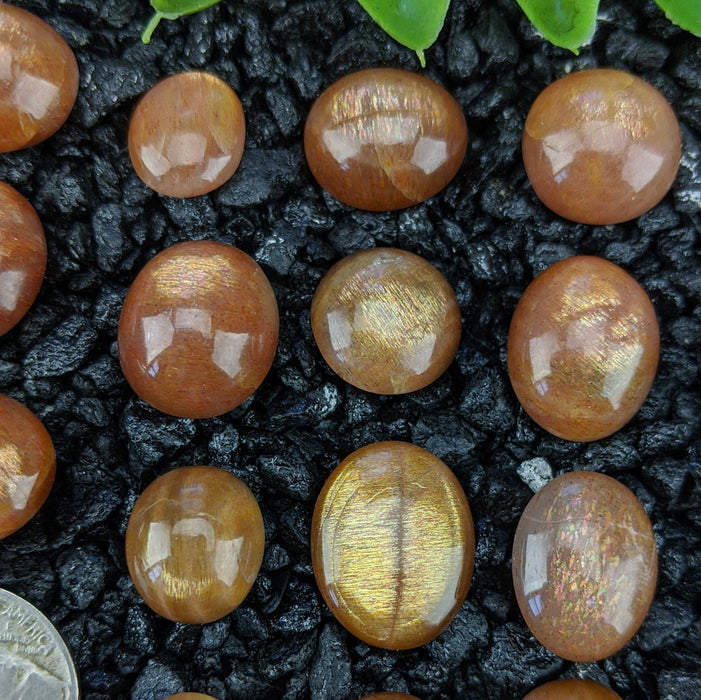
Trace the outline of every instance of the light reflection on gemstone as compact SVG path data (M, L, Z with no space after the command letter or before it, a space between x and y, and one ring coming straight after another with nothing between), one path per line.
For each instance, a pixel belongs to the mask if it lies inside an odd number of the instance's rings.
M370 69L346 76L328 88L319 98L310 112L305 129L305 151L310 168L319 183L336 198L352 206L377 211L407 207L433 196L447 185L461 165L467 147L467 128L460 106L445 90L422 76L395 69Z
M612 224L629 220L641 215L660 201L672 184L680 161L681 145L679 126L671 107L659 92L641 79L620 71L605 69L575 72L554 82L539 95L528 114L523 133L522 147L525 168L535 192L545 205L563 217L587 224Z
M574 441L584 441L602 438L621 428L636 412L646 397L654 378L659 351L659 336L655 312L644 290L622 269L600 258L580 256L558 262L539 275L524 292L513 316L507 346L507 362L514 391L525 410L541 426L557 436Z
M137 277L125 301L118 333L120 359L126 378L140 397L163 412L185 417L209 417L229 411L250 396L267 374L275 354L278 330L278 312L273 292L265 275L252 259L241 251L225 244L203 241L175 245L155 257Z
M436 268L418 256L397 249L381 248L361 252L343 259L332 268L320 283L312 301L311 317L314 336L322 354L333 370L346 381L362 389L376 393L397 394L418 390L433 381L445 371L455 355L461 334L460 312L454 292Z
M524 511L516 532L513 549L513 577L517 600L527 625L539 641L552 652L572 661L595 661L616 652L633 636L645 615L654 594L657 568L656 546L651 525L642 506L631 491L614 479L594 472L570 472L549 482L533 498Z
M228 180L238 167L242 156L245 137L245 119L239 99L231 88L219 78L206 73L193 71L175 75L160 82L147 93L138 104L130 122L128 138L130 156L137 174L150 187L160 193L175 197L192 197L212 191Z

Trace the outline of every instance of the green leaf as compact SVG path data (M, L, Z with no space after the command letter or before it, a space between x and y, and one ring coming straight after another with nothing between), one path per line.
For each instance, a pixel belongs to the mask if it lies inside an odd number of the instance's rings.
M218 3L221 0L150 0L150 3L153 8L164 15L175 14L179 16L193 14Z
M658 6L662 9L669 20L681 28L689 31L699 37L701 37L701 0L655 0Z
M163 19L174 20L184 15L192 14L207 8L221 1L219 0L150 0L150 3L156 12L149 21L142 34L142 40L145 44L149 43L152 35L162 18Z
M569 49L574 53L578 55L578 49L592 37L595 31L599 0L516 0L536 29L548 40L557 46ZM692 3L700 0L687 0Z
M422 67L426 66L424 51L435 42L443 26L450 2L450 0L358 0L361 5L384 31L403 45L416 51Z

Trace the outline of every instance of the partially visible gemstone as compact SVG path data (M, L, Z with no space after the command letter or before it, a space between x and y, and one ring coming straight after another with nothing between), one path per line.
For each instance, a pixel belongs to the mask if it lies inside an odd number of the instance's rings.
M619 695L605 686L593 681L576 679L563 679L547 683L531 691L523 700L622 700Z
M10 397L0 394L0 540L13 533L27 523L39 510L48 496L54 482L56 471L56 460L52 441L46 429L38 418L28 409Z
M304 143L307 160L314 177L325 190L344 203L361 209L380 211L399 209L419 203L439 192L452 180L463 162L467 146L467 127L461 108L453 97L436 83L418 74L391 68L375 68L350 74L333 84L317 99L310 112L305 126Z
M199 693L190 692L186 692L170 696L164 700L217 700L211 696Z
M426 450L405 442L382 442L365 446L345 458L328 478L316 503L312 525L311 547L313 569L321 594L335 617L347 630L366 643L389 649L406 649L419 646L435 638L449 623L464 601L471 582L475 548L473 523L468 502L457 478L445 464Z
M208 73L193 71L174 75L161 81L145 94L136 106L129 125L128 144L131 161L137 173L144 183L157 192L174 197L192 197L210 192L225 183L237 169L242 156L245 138L245 119L241 104L235 92L221 79Z
M79 82L78 65L73 52L66 42L53 28L31 13L6 3L0 3L0 125L0 152L14 151L35 145L55 133L66 121L76 100Z
M576 222L608 225L636 218L656 205L665 195L673 182L680 162L681 142L678 122L670 105L661 93L640 78L621 71L609 69L594 69L572 73L552 83L536 99L526 119L522 142L524 165L533 188L543 203L557 214Z
M619 267L603 259L589 256L577 256L557 262L536 277L522 295L512 318L507 345L508 370L515 393L527 413L542 427L558 437L573 441L588 441L600 439L620 429L634 416L647 396L655 376L659 352L659 334L655 311L645 292L631 276Z
M262 515L256 499L244 482L224 470L207 466L181 467L166 473L150 484L136 502L128 522L126 534L126 559L130 575L142 599L158 614L173 621L191 624L202 624L216 620L228 614L243 601L254 582L262 562L265 536Z
M145 401L164 413L187 418L206 418L226 413L239 405L257 389L269 371L276 353L278 334L278 310L273 290L265 274L252 258L240 250L227 244L209 241L192 241L175 245L156 255L138 275L125 299L118 330L119 357L124 375L134 391Z
M456 296L451 286L436 268L421 257L405 251L389 248L378 248L360 252L342 259L331 268L318 285L311 304L311 320L314 337L323 356L330 366L342 379L363 390L381 394L402 394L423 388L439 377L454 359L461 338L461 315Z
M41 221L33 208L25 198L11 186L0 182L0 336L6 333L18 323L32 305L40 289L44 277L47 259L47 245Z
M533 497L523 512L515 534L512 556L513 582L519 607L526 623L537 640L550 651L568 660L582 662L596 661L614 654L633 637L646 615L654 595L657 576L657 550L651 523L641 503L631 491L617 480L599 473L581 471L567 473L551 481Z

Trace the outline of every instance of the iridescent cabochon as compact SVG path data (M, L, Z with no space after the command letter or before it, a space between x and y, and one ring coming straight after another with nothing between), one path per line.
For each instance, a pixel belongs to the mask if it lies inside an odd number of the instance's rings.
M523 617L536 639L550 651L568 660L581 662L596 661L615 653L631 639L641 624L653 599L657 576L657 550L651 523L641 503L628 488L613 478L594 472L579 471L562 475L549 482L530 500L519 522L514 539L512 564L515 593Z
M125 546L127 566L136 589L150 607L160 615L173 621L191 624L202 624L216 620L228 614L244 600L255 580L263 558L265 538L262 514L254 496L245 483L227 471L209 466L190 466L171 470L152 482L136 501L127 526Z
M346 76L329 87L314 104L307 119L304 136L305 152L310 169L321 186L333 196L348 205L367 210L382 211L404 208L421 202L442 190L456 174L464 158L467 145L467 126L460 106L446 90L425 77L399 69L380 68L360 71Z

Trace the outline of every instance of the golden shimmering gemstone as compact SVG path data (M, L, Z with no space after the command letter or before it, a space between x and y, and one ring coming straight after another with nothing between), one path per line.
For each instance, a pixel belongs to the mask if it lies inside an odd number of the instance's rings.
M186 692L173 695L164 700L217 700L211 696L199 693L191 692Z
M641 503L629 489L613 478L594 472L573 472L557 477L544 486L529 502L519 522L514 539L512 564L515 593L521 613L534 636L546 648L565 659L582 662L595 661L614 654L630 640L644 619L654 595L657 575L657 550L651 523Z
M523 700L622 700L618 694L606 687L594 681L575 679L563 679L547 683L531 691Z
M273 290L263 271L249 255L231 245L210 241L190 241L172 246L155 256L138 275L125 299L118 330L119 357L124 375L135 392L147 403L168 414L190 418L206 418L226 413L239 405L257 389L269 371L276 353L278 334L278 309Z
M0 540L13 533L27 523L39 510L48 496L54 482L56 471L55 453L52 441L44 425L30 410L10 397L0 394Z
M360 389L381 394L402 394L423 388L439 377L450 366L459 345L461 333L461 316L456 296L451 286L436 268L418 255L392 248L377 248L353 254L336 263L322 279L313 297L311 308L311 320L314 337L323 356L330 366L341 378Z
M375 68L356 72L342 78L325 90L312 107L305 126L304 147L310 169L321 186L340 201L357 208L375 211L393 210L419 203L441 191L456 174L465 156L468 136L464 115L456 100L438 84L418 74L391 68Z
M147 604L161 616L177 622L200 624L216 620L228 614L242 602L253 584L262 562L264 547L264 529L261 511L250 489L238 478L222 469L206 466L181 467L166 473L150 484L136 502L128 523L126 535L126 558L129 572L136 588Z
M524 165L533 188L545 205L558 214L573 221L591 224L612 224L636 218L657 204L665 195L673 182L680 162L681 142L679 125L672 109L662 94L642 79L621 71L609 69L594 69L576 72L561 78L550 85L537 97L526 119L522 143Z
M558 437L573 441L592 441L608 436L622 427L635 415L647 396L655 376L659 352L659 332L654 308L642 287L625 270L603 259L589 256L577 256L555 263L535 278L521 297L512 318L507 345L507 365L514 391L526 412L542 427Z
M438 635L451 620L465 599L471 580L474 556L474 529L468 502L456 477L444 463L422 448L403 442L381 442L361 448L343 460L327 479L316 504L312 527L312 560L315 576L322 595L332 612L343 626L366 643L390 649L407 649L426 643Z

